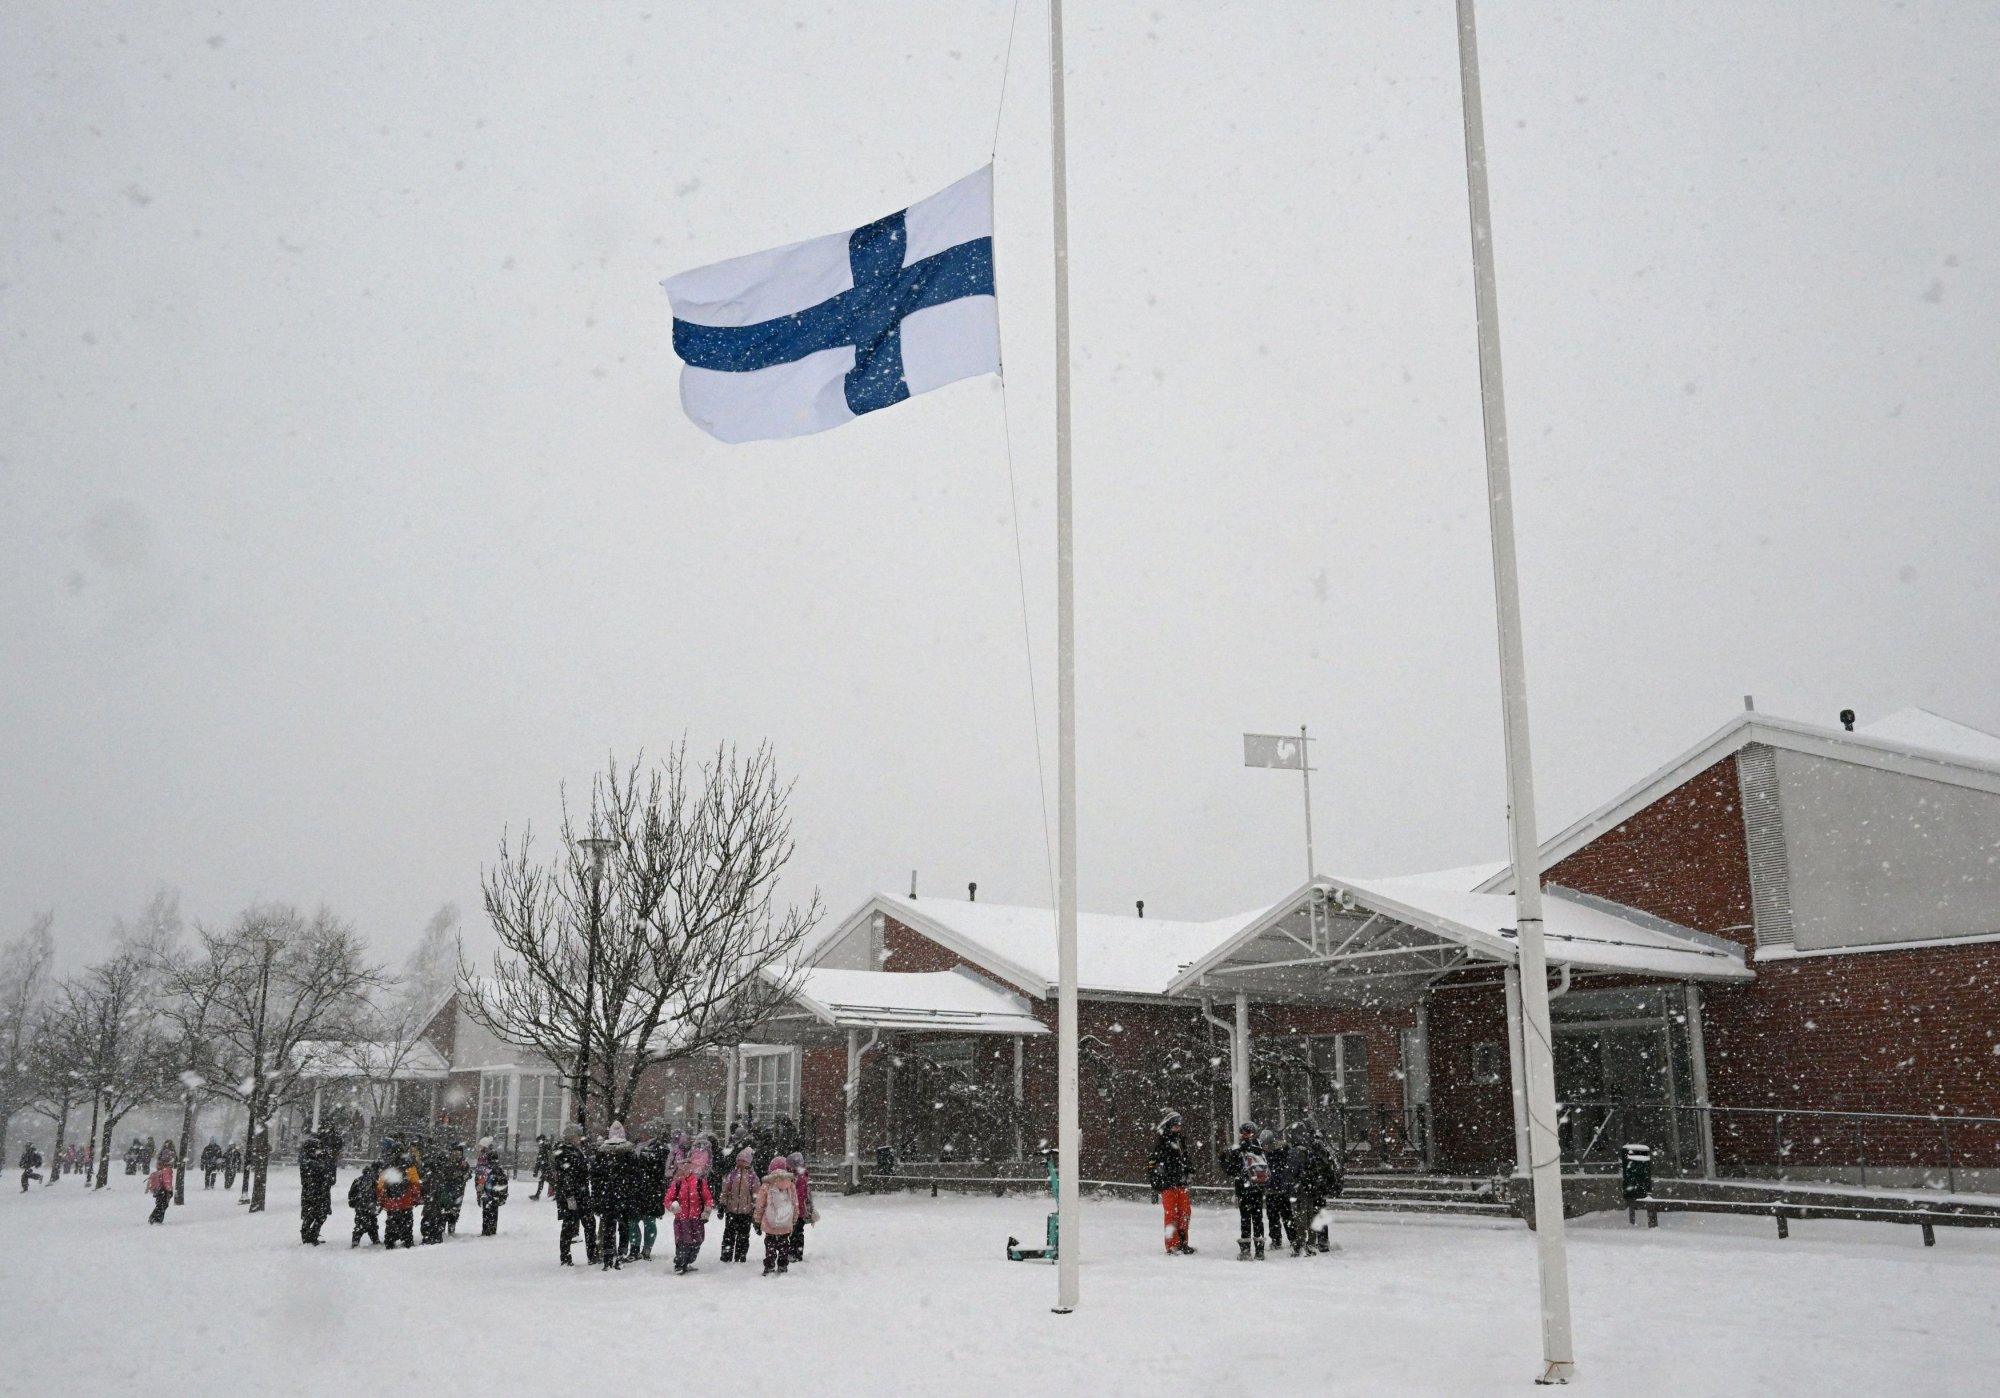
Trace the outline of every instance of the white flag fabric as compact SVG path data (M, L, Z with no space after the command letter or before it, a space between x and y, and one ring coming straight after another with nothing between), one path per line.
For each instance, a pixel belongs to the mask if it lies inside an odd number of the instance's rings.
M1245 734L1243 738L1244 746L1244 766L1301 770L1305 765L1305 746L1301 738L1289 736Z
M674 313L674 347L683 360L681 399L690 420L721 441L736 442L792 437L822 431L956 380L1001 370L992 249L992 166L988 166L908 208L857 229L740 257L680 274L664 282Z

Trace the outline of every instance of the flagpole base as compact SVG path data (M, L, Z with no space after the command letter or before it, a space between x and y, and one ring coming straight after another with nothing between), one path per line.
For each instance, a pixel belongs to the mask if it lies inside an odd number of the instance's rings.
M1573 1361L1550 1361L1534 1382L1539 1386L1551 1386L1568 1385L1575 1372L1575 1365Z

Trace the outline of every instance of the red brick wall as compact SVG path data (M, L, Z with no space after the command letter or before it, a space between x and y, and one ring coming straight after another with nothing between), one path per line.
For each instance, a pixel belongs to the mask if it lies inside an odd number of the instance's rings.
M1431 994L1429 1016L1431 1091L1440 1169L1485 1174L1512 1168L1515 1151L1504 989L1497 987L1441 989ZM1474 1048L1485 1041L1498 1044L1500 1077L1495 1084L1479 1084L1472 1079Z
M1159 1073L1170 1040L1210 1039L1196 1004L1180 1001L1123 1001L1085 998L1079 1004L1079 1034L1102 1045L1101 1057L1115 1067L1110 1077L1093 1072L1086 1055L1081 1092L1083 1170L1089 1179L1141 1180L1157 1120L1170 1108L1184 1113L1201 1178L1219 1183L1213 1151L1233 1136L1226 1085L1211 1095L1215 1101L1187 1100L1189 1085L1163 1082ZM1253 1011L1252 1034L1363 1032L1369 1037L1371 1095L1378 1104L1399 1111L1403 1103L1399 1031L1413 1022L1413 1014L1260 1006ZM808 1050L801 1075L802 1104L818 1118L820 1149L832 1153L843 1149L845 1047ZM1057 1111L1057 1047L1053 1033L1026 1041L1024 1056L1025 1149L1032 1153L1040 1141L1055 1139ZM959 956L894 919L884 919L884 969L899 972L939 971L966 964ZM864 1064L861 1093L862 1149L865 1161L887 1137L881 1050ZM999 1057L981 1053L982 1072L1011 1083L1012 1043L998 1037ZM927 1109L899 1089L896 1117ZM1034 1001L1037 1017L1054 1031L1054 1003ZM1209 1051L1226 1062L1227 1044L1217 1035Z
M1732 754L1545 871L1544 884L1556 884L1640 910L1693 929L1727 937L1748 948L1754 945L1748 859L1735 758Z
M1994 1010L1990 987L2000 983L2000 946L1966 946L1756 961L1754 984L1703 989L1710 1100L1718 1106L1793 1106L1835 1110L2000 1116L2000 1013ZM1734 757L1715 764L1547 871L1545 879L1754 947L1748 863ZM1786 1129L1785 1158L1790 1164L1851 1162L1857 1152L1850 1124L1800 1119ZM1777 1159L1777 1131L1761 1118L1724 1119L1718 1134L1718 1163L1769 1165ZM1913 1154L1944 1158L1935 1129L1868 1127L1864 1143L1872 1163L1910 1163ZM1963 1127L1954 1134L1954 1154L1981 1165L2000 1165L2000 1129Z
M894 919L884 917L883 970L906 973L943 971L967 964L962 957Z

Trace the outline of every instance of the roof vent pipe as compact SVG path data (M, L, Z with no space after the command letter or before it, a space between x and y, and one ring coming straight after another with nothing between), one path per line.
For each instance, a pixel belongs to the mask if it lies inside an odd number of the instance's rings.
M910 890L909 897L914 900L917 896L917 872L914 868L911 872Z
M1755 712L1754 695L1746 694L1743 697L1744 708L1746 712Z
M1844 709L1839 713L1839 718L1844 730L1850 732L1854 731L1856 716L1855 711L1851 709Z
M968 882L968 901L976 902L976 898L977 886L976 882Z
M1140 919L1143 919L1145 915L1145 902L1142 898L1136 901L1137 914Z

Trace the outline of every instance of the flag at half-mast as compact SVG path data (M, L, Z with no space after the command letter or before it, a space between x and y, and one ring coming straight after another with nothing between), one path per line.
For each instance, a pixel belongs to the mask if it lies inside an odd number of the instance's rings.
M665 280L674 315L673 346L684 362L680 394L686 413L701 429L729 443L817 433L956 380L1001 370L992 248L992 166L988 166L908 208L855 229L695 269Z

